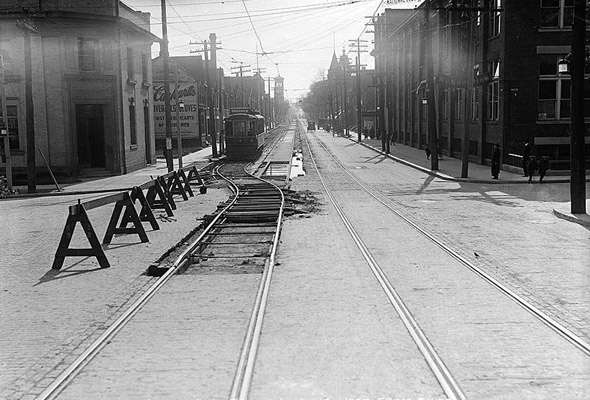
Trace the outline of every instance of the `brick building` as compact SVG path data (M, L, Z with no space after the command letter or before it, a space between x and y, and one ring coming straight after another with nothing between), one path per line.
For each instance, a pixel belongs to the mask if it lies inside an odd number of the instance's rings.
M427 93L434 91L435 129L440 147L444 154L460 157L463 137L468 135L470 160L485 163L489 162L494 142L503 147L503 163L519 166L524 140L530 139L536 154L549 156L555 168L569 168L569 101L570 93L569 76L557 74L558 61L570 51L573 2L562 0L549 1L543 0L459 0L451 1L433 0L426 31L425 3L399 21L401 10L387 9L375 19L375 63L380 76L383 94L380 101L385 108L385 128L400 142L420 148L427 147L429 134ZM433 86L428 88L427 66L431 59L433 67ZM590 111L590 91L586 91L587 116ZM426 47L429 32L432 36L432 53ZM587 133L586 146L590 142Z
M4 0L0 9L0 52L4 61L12 163L16 175L25 170L27 163L27 120L34 121L34 137L37 144L36 166L39 171L46 171L41 152L56 173L76 176L90 174L123 174L140 168L155 161L153 114L150 106L152 97L151 44L160 40L150 32L150 15L132 10L118 1L67 0L61 1ZM28 17L28 26L34 26L38 32L31 33L32 105L25 102L25 31L16 24ZM27 117L26 110L32 106L35 114Z

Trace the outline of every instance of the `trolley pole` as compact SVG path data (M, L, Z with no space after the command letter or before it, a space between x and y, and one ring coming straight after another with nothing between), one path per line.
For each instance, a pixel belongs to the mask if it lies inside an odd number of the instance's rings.
M171 112L170 101L170 87L169 89L170 74L168 41L167 26L166 5L165 0L161 0L162 28L162 33L163 37L160 43L160 52L163 62L164 84L165 121L165 133L166 141L164 150L168 172L173 171L174 167L173 163L172 146Z
M430 16L431 0L426 0L424 11L425 11L425 20L424 27L426 38L425 44L426 48L426 69L427 91L426 95L427 99L428 113L428 137L429 147L431 151L431 170L439 170L438 159L439 155L438 146L438 142L436 114L434 86L434 70L433 59L432 38L432 34L430 31Z
M5 72L3 60L3 57L0 53L0 97L2 116L2 120L0 121L2 124L0 134L3 138L4 144L4 152L7 182L9 191L12 193L13 189L12 168L11 154L9 137L8 120L6 99L5 80Z
M183 161L182 159L183 155L182 142L181 129L180 110L181 106L179 96L179 82L178 78L179 72L179 67L180 66L176 65L175 74L175 103L176 128L177 138L178 160L178 168L183 168Z
M34 119L34 108L32 90L32 67L31 44L30 33L38 33L38 30L29 23L29 9L24 9L26 16L26 20L17 22L17 26L24 31L24 45L25 75L25 92L26 114L26 130L27 146L26 155L27 161L28 193L36 193L36 145Z
M586 6L586 0L575 0L574 7L574 20L572 30L571 71L571 121L570 156L571 184L570 183L571 214L586 214L585 151L584 90L585 44L586 16L585 18Z

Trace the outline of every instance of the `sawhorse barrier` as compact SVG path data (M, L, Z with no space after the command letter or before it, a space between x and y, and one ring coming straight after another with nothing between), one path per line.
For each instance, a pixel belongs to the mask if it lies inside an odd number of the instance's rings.
M141 222L149 222L153 230L159 230L159 226L152 210L158 208L163 209L168 216L173 216L172 210L177 208L172 197L176 194L180 195L186 200L194 195L190 186L191 180L197 180L201 186L201 193L206 193L206 189L196 167L192 166L187 177L184 170L174 171L126 191L83 202L70 206L67 220L53 262L52 269L61 270L66 257L72 256L83 257L96 257L102 269L110 267L102 246L90 221L87 211L109 204L116 203L103 239L103 244L110 244L115 234L137 234L142 243L150 241ZM75 228L79 222L89 242L91 248L70 248ZM138 200L142 208L139 213L134 206ZM147 188L147 195L142 194Z

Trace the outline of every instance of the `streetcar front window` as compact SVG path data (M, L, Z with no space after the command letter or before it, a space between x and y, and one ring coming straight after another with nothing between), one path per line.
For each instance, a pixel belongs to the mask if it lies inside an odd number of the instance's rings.
M246 122L236 121L233 125L233 135L236 136L246 136Z
M232 122L229 122L229 121L225 123L225 133L227 137L232 137L233 135L233 126Z

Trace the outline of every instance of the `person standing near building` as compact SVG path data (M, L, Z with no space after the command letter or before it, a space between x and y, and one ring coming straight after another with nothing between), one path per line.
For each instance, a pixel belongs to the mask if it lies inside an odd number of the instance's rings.
M526 139L523 151L522 167L523 169L524 177L528 176L527 167L529 161L531 156L532 151L532 147L528 139Z
M542 156L538 164L539 173L540 177L540 183L542 183L543 179L546 174L550 164L548 157L544 156Z
M528 178L528 182L531 184L534 173L537 171L538 167L538 163L535 157L536 156L530 156L526 166L526 171Z
M491 174L493 179L498 179L498 177L500 170L500 166L501 152L499 144L495 144L494 149L492 155Z

